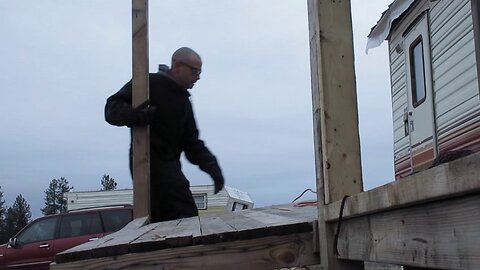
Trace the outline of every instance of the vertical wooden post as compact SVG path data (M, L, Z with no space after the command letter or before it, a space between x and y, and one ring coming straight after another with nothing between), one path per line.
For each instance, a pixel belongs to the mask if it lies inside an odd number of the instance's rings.
M324 205L342 199L344 195L352 195L363 191L361 172L360 147L358 128L358 119L354 63L352 26L349 0L340 1L336 0L308 0L308 9L311 59L312 94L313 104L315 159L317 182L319 218L320 258L322 268L334 270L363 269L363 262L338 261L334 253L334 224L327 224L324 219Z
M149 99L149 71L148 66L149 62L148 55L148 0L132 0L132 60L133 66L132 91L132 106L135 107ZM133 128L133 178L134 206L134 218L150 216L150 149L149 126L144 127L137 127Z

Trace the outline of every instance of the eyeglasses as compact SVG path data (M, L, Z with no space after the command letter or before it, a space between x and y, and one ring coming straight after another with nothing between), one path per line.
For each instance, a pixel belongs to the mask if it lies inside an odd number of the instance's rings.
M202 70L198 68L194 67L189 64L184 62L179 62L182 64L190 68L192 72L192 75L197 76L201 74Z

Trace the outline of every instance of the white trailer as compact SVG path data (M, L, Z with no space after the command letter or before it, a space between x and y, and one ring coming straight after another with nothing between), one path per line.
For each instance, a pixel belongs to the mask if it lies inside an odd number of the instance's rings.
M432 166L434 160L454 152L475 152L480 150L479 52L479 0L441 0L437 1L423 0L396 0L391 4L371 31L367 50L380 44L386 38L389 45L391 86L393 117L395 169L397 179Z
M196 185L190 187L191 190L200 214L212 213L228 211L234 211L253 208L254 203L248 193L228 186L225 186L223 190L216 194L214 194L214 185ZM67 200L67 210L74 210L78 209L117 205L133 205L133 189L117 189L119 190L103 191L88 191L68 192L64 195Z

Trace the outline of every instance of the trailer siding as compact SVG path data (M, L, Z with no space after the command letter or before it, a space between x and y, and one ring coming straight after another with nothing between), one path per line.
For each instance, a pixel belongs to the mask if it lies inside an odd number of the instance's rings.
M394 156L396 160L408 155L408 150L409 142L408 138L405 134L403 123L403 118L404 112L407 102L405 63L404 59L405 57L404 52L398 53L396 52L395 48L398 42L390 43L391 74L392 103L394 146Z
M430 13L430 22L432 57L432 72L435 100L435 118L437 127L438 147L441 153L452 149L451 141L462 137L469 131L468 127L480 120L479 110L480 106L475 52L474 36L471 9L471 4L469 0L439 1L432 6Z
M416 7L415 12L409 14L404 18L404 22L398 24L391 30L391 34L389 40L389 49L391 72L392 113L394 140L394 151L395 171L398 176L399 171L403 174L408 173L410 164L410 145L409 136L405 134L404 123L403 119L408 105L406 63L406 57L405 52L409 50L403 42L403 33L410 26L405 21L413 22L429 5L429 1L421 1ZM401 48L401 52L396 50L397 44Z
M239 203L247 206L248 209L253 208L254 203L248 193L231 187L227 186L218 193L214 195L214 185L191 185L190 189L193 195L202 195L206 196L206 209L199 208L199 215L232 211L232 207L234 203ZM74 210L78 209L100 207L104 206L133 204L133 189L119 189L121 190L101 191L94 191L68 192L64 194L67 200L67 206L68 210Z
M194 195L206 194L207 198L207 209L199 209L199 214L205 214L216 213L226 211L226 207L229 197L225 189L214 195L214 185L199 185L197 186L191 186L191 190Z
M133 189L117 189L119 190L107 191L95 191L73 192L68 192L64 195L67 200L67 210L74 210L87 208L91 208L114 205L133 205Z
M480 139L480 123L480 105L477 66L476 60L472 14L470 0L440 1L430 2L432 1L421 0L403 16L402 20L396 23L392 29L389 38L389 49L394 139L394 153L396 172L397 177L406 173L410 170L410 140L404 129L404 114L408 105L406 63L407 44L403 44L403 35L421 13L428 10L428 20L430 35L432 78L434 105L435 130L437 138L437 150L441 154L447 151L466 148L479 149ZM403 48L400 52L396 49L397 45Z

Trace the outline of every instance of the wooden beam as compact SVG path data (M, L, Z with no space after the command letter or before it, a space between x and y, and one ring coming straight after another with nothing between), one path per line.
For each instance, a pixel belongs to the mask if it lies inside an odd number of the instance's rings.
M354 269L363 269L363 263L337 260L333 251L334 233L334 228L324 221L324 208L326 204L340 200L346 195L355 195L363 190L361 171L359 135L353 46L353 38L350 5L350 1L318 0L308 0L308 10L310 41L312 93L313 103L315 160L317 181L318 211L318 221L319 227L321 267L325 269L341 270Z
M346 202L343 212L343 218L351 218L357 216L386 211L393 209L432 201L461 196L465 194L479 192L480 190L480 178L479 174L480 162L480 153L476 153L471 155L415 174L398 181L393 182L371 190L349 197ZM341 204L340 202L335 202L325 207L325 221L333 221L337 220L339 215Z
M321 160L322 164L316 164L324 170L317 176L323 180L324 184L325 203L341 200L343 196L357 194L363 190L361 173L360 150L356 88L354 65L353 42L350 7L350 1L318 0L309 0L310 41L312 80L312 89L316 147L317 160Z
M480 238L480 193L471 195L374 214L358 217L343 221L338 243L340 258L352 260L371 261L437 269L480 269L480 246L478 242Z
M133 87L132 100L132 106L135 107L149 99L149 95L148 42L148 0L132 0L132 38L133 76L132 83ZM132 145L133 151L133 190L134 196L133 200L134 206L134 218L150 216L150 149L149 126L144 127L133 127L133 141Z
M270 269L286 267L315 265L319 263L318 254L312 253L313 233L309 233L295 234L283 236L275 236L249 240L214 244L215 245L205 245L189 246L181 248L159 250L150 252L132 253L119 256L92 259L68 263L52 264L51 269L120 269L260 269Z

